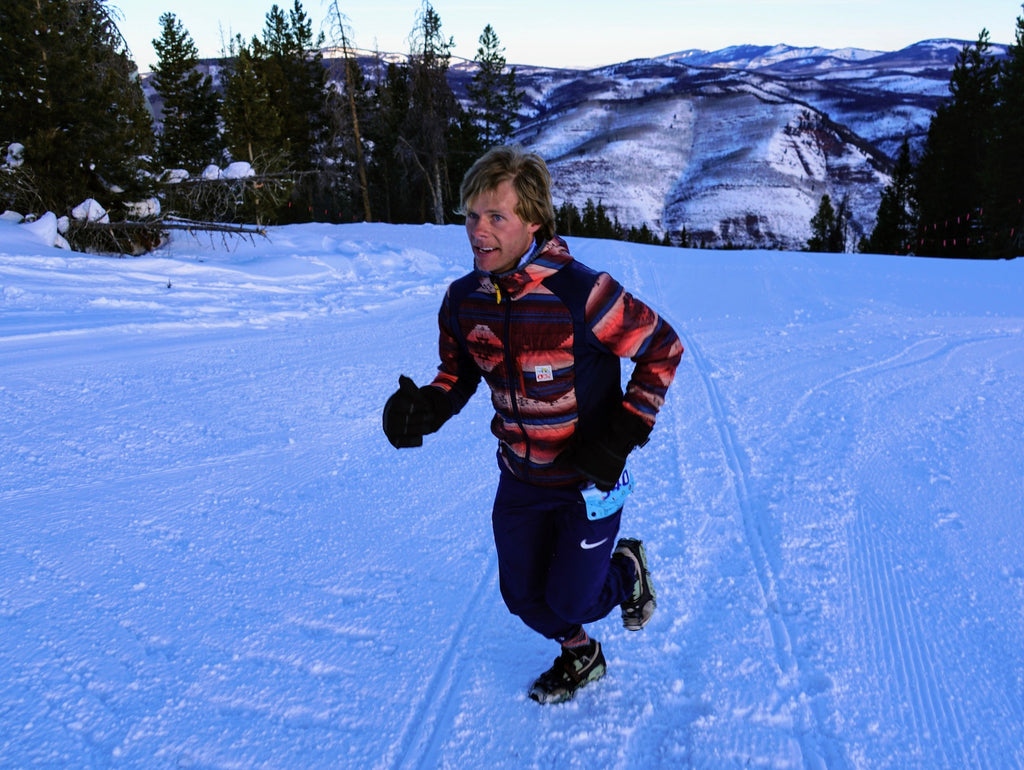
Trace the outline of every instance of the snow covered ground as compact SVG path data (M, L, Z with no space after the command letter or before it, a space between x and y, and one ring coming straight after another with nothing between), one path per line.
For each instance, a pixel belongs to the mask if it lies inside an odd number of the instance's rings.
M605 644L609 673L567 705L542 708L524 694L557 651L508 615L498 594L488 515L496 474L485 394L418 450L394 451L380 432L380 410L401 372L425 382L435 369L435 314L446 284L470 262L461 228L309 225L272 230L269 240L222 242L180 235L158 255L124 261L43 247L23 225L0 224L0 766L279 768L1024 768L1024 411L1024 261L985 263L769 252L705 252L569 239L578 258L611 273L672 320L688 349L652 440L635 458L636 492L624 518L624 533L646 539L659 595L658 613L643 633L628 633L614 615L590 629Z

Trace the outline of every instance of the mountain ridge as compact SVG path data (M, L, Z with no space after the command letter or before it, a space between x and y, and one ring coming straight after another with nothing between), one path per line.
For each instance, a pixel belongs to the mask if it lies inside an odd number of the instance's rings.
M600 203L625 226L648 225L657 236L685 234L692 245L802 249L810 235L810 221L825 195L850 207L848 250L871 231L893 161L904 139L918 150L938 106L949 96L949 83L958 54L972 41L941 38L919 41L896 51L744 44L711 51L695 48L583 70L514 64L523 102L513 140L543 155L552 171L556 204L568 201L582 208L588 198ZM466 88L478 65L461 59L451 65L448 78L457 97L468 105ZM365 73L373 72L386 54L368 52L358 57ZM219 80L221 61L206 58L199 67ZM159 100L144 75L147 94L158 116ZM992 44L993 56L1007 56L1007 45ZM333 49L325 49L325 64L331 66Z
M956 58L968 41L938 39L919 42L895 52L779 46L736 46L716 51L684 51L582 71L532 67L517 68L517 80L525 95L522 118L514 139L544 156L552 170L556 198L581 205L589 198L600 202L625 225L647 223L656 234L686 232L690 243L714 247L802 248L810 235L810 221L826 193L836 204L845 199L851 213L847 249L871 232L882 190L888 182L893 158L904 138L919 148L937 107L945 99ZM1006 55L1006 46L993 45L994 56Z

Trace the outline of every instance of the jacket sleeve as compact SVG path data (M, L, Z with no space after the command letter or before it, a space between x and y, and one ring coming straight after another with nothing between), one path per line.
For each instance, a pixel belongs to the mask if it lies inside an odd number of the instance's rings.
M683 352L683 347L677 334L667 322L648 306L624 290L621 285L607 274L603 272L598 278L588 298L586 310L587 325L600 343L617 356L631 359L635 364L623 398L623 406L643 419L649 426L653 426L657 413L663 404Z
M440 361L437 374L430 385L439 389L447 395L452 405L452 414L458 414L476 390L482 374L466 349L455 329L456 319L453 312L452 287L448 288L438 315L439 335L439 353Z

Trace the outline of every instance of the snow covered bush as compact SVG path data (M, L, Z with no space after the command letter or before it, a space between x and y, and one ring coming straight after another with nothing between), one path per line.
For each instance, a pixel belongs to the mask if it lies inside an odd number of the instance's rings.
M109 223L110 221L107 211L93 198L89 198L84 201L72 209L72 215L75 220L90 222Z

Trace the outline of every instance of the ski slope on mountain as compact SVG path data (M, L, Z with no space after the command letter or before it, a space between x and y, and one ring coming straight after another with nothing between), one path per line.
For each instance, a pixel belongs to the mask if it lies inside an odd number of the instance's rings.
M558 651L507 613L499 596L488 512L497 476L488 400L483 392L420 449L395 451L380 432L380 410L402 372L425 383L436 367L436 314L444 288L470 264L462 228L367 225L283 227L254 242L179 235L156 255L123 261L44 247L25 225L0 222L0 767L407 768L1024 768L1024 555L1019 532L1024 501L1024 262L972 263L858 255L693 251L570 238L576 257L610 273L672 321L687 349L652 439L631 461L638 486L623 517L623 534L645 539L659 599L658 613L641 633L626 632L615 614L589 629L605 646L609 674L562 706L539 706L525 692Z

